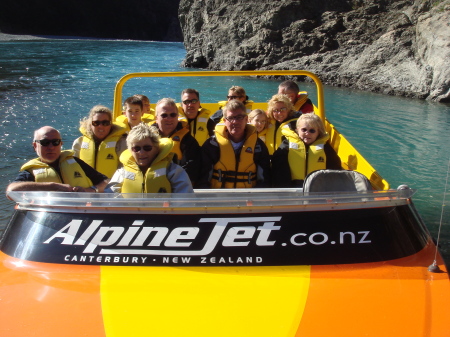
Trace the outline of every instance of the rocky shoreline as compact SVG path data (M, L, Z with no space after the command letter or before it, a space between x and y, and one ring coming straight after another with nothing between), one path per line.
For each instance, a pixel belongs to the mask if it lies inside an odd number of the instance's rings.
M293 69L302 69L315 72L326 85L349 87L367 91L450 103L450 0L438 1L357 1L318 1L314 0L270 2L244 1L230 6L227 0L181 0L179 14L187 54L183 65L190 67L206 68L214 70Z

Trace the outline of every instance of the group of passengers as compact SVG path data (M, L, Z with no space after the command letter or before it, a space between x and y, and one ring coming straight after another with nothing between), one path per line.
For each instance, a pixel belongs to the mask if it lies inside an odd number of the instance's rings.
M251 109L253 104L242 87L234 86L229 89L226 101L219 102L219 110L214 113L201 107L199 91L192 89L182 90L180 105L170 98L159 99L153 111L147 96L135 95L124 100L123 114L114 119L110 109L99 105L92 108L88 116L80 122L81 137L76 139L71 150L62 151L63 142L59 131L49 126L45 126L35 131L33 145L38 157L24 164L18 176L8 187L7 191L31 191L35 190L89 192L152 193L188 193L197 188L302 187L305 176L312 171L328 168L341 169L341 161L328 142L329 136L326 132L323 122L314 112L314 107L305 92L301 92L294 81L284 81L279 85L278 92L269 100L267 111Z

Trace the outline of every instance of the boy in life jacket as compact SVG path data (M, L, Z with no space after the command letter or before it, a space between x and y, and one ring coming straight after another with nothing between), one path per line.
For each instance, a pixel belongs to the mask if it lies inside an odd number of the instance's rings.
M200 146L212 135L214 131L215 123L210 118L211 112L208 110L201 107L199 91L189 88L182 91L181 96L181 106L179 107L180 119L181 120L187 121L189 126L191 135L196 139Z
M71 192L87 192L91 193L102 192L106 186L107 182L107 177L94 169L80 159L73 156L74 152L69 150L61 151L63 143L59 131L49 126L44 126L34 132L33 147L39 157L28 162L21 167L21 171L14 181L7 187L7 191L48 191Z
M306 175L316 170L331 169L342 169L340 158L328 142L329 135L325 130L324 124L318 115L312 114L304 114L298 118L296 125L296 131L289 130L285 134L286 138L274 153L272 157L272 169L273 187L303 187L303 183Z
M134 127L142 122L147 123L152 120L147 119L143 119L144 113L144 105L141 99L137 94L133 96L129 97L124 101L124 114L116 118L116 123L121 126L125 128L127 133Z
M176 103L172 98L163 98L156 103L156 122L152 126L162 138L171 138L174 144L171 152L177 155L177 162L188 174L193 185L196 181L200 173L201 165L201 149L197 141L190 133L189 127L185 121L178 121L179 115Z
M224 123L217 124L214 135L203 144L202 149L202 169L198 184L198 188L239 188L270 187L270 162L267 148L262 140L258 138L256 130L253 125L247 124L248 118L244 104L237 100L232 100L226 104L223 110L224 114Z
M300 112L301 114L314 112L314 106L311 101L308 97L306 90L301 92L298 86L293 80L288 80L281 83L278 88L278 94L282 94L286 95L294 106L294 110Z

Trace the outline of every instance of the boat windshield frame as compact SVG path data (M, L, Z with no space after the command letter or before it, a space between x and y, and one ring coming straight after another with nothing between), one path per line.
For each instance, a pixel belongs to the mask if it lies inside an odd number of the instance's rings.
M399 190L357 192L330 192L304 193L302 189L236 189L232 191L216 189L204 190L196 190L195 193L171 194L132 193L128 194L114 193L101 193L49 192L10 192L6 195L17 203L16 209L61 212L67 212L100 213L104 212L127 213L182 213L186 214L227 213L247 213L292 212L385 207L398 206L408 204L415 191L411 189Z

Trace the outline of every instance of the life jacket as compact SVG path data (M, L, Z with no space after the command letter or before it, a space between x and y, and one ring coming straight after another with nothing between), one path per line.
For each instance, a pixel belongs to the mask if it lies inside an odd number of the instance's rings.
M71 187L80 186L84 188L88 188L93 185L92 181L88 178L82 168L74 158L74 152L70 150L61 151L59 159L59 166L61 177L56 170L46 163L43 162L38 158L33 159L23 165L20 170L23 171L27 171L33 174L35 178L35 182L49 182L69 184Z
M295 121L299 118L291 118L293 119L288 119L284 122L280 124L276 130L276 120L272 119L269 119L269 124L267 130L265 143L269 151L269 155L273 155L274 151L279 147L283 139L282 138L284 130L291 130L289 123Z
M329 138L329 134L327 132L325 135L308 146L301 140L296 132L291 130L285 130L284 133L289 142L288 160L291 173L291 180L304 180L306 175L314 171L319 170L326 169L326 156L324 148L326 143Z
M115 120L115 124L116 124L125 129L125 133L129 133L131 130L130 126L127 119L126 115L118 115ZM141 118L141 122L148 124L154 120L154 116L153 116L150 114L143 114L143 116Z
M175 131L169 138L172 139L173 143L174 144L171 152L176 154L179 161L181 160L183 155L181 151L181 141L183 140L184 136L190 132L189 127L186 121L179 121ZM149 123L149 125L154 127L157 130L161 137L165 137L159 133L159 129L157 123L156 125L156 121Z
M209 138L209 134L207 126L208 121L211 115L211 111L200 107L195 123L195 129L191 124L195 122L193 121L190 123L183 110L181 106L178 103L177 105L179 113L179 121L184 121L188 123L190 130L191 134L198 142L201 147L205 141Z
M167 170L173 159L173 155L171 152L173 145L172 139L167 138L160 138L159 153L145 173L145 176L143 173L129 150L126 150L121 154L120 159L125 170L125 175L121 191L123 193L171 193L172 189L170 182L167 177Z
M246 124L245 139L239 155L239 159L237 162L236 154L228 137L228 133L225 125L217 124L215 130L215 136L219 146L220 156L219 160L214 166L211 181L211 188L248 188L255 187L257 176L257 168L254 159L255 147L258 139L256 131L253 125Z
M316 108L309 100L307 92L305 91L300 91L297 96L297 100L293 108L296 111L302 112L303 113L316 112ZM310 104L304 104L308 102L308 100ZM312 110L308 109L309 106Z
M89 136L84 128L80 127L80 131L83 135L79 157L89 165L94 168L99 172L110 178L112 177L118 166L119 162L119 157L116 151L116 145L125 132L125 128L115 125L114 124L111 133L100 143L97 152L95 148L95 141Z
M268 128L266 128L261 131L262 132L257 132L258 138L262 140L265 144L266 140L266 137ZM274 126L270 125L268 126L272 126L272 127Z
M254 101L250 100L246 100L245 105L246 109L246 113L249 114L252 110L252 108ZM219 110L223 110L223 109L228 102L229 101L220 101L218 102L219 106ZM222 119L221 122L223 121Z

